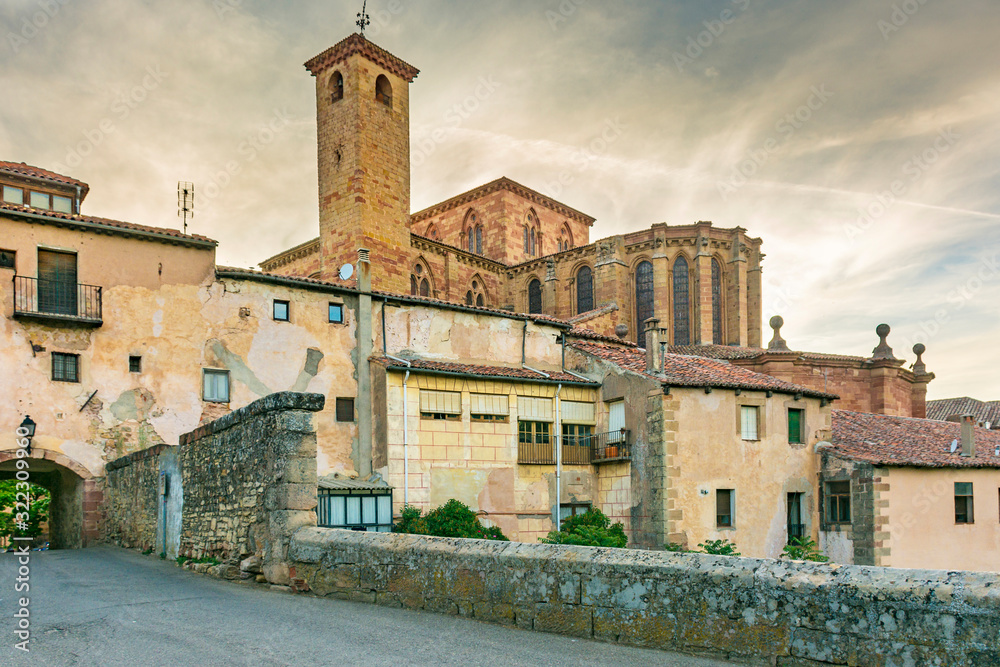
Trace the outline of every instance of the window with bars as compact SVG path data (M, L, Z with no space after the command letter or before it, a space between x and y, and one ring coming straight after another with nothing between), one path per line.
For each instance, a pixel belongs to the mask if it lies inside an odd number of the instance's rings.
M724 344L723 335L723 318L722 295L722 271L721 266L718 260L713 258L711 263L712 277L712 303L713 325L713 342L720 345Z
M528 312L532 314L542 314L542 305L541 284L538 279L532 279L528 286Z
M788 408L788 443L793 444L802 444L804 441L804 409Z
M654 316L654 274L652 262L643 261L636 267L635 280L635 287L636 291L635 298L637 342L641 347L645 347L645 336L644 325L645 321Z
M824 488L826 511L826 519L828 523L837 524L849 524L851 520L851 485L849 480L826 482Z
M970 524L974 523L974 510L973 483L966 483L954 482L955 498L955 520L956 524Z
M717 507L716 518L716 527L734 527L735 505L735 490L731 489L717 489L716 494L716 503Z
M589 312L594 309L593 278L593 270L589 267L584 265L577 273L576 279L577 301L577 314Z
M79 355L73 354L53 352L51 356L52 368L52 373L51 378L53 381L79 383Z
M759 408L756 406L740 406L741 430L741 436L743 440L759 440Z
M372 532L392 532L392 491L381 492L375 491L357 491L321 490L318 500L317 511L317 526Z
M679 256L675 262L673 269L673 345L690 345L690 292L689 265L687 259L683 256Z

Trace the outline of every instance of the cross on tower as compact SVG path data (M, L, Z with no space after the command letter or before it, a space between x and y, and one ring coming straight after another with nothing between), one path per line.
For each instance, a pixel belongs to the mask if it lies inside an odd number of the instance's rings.
M358 20L356 21L356 25L360 26L360 31L363 37L364 31L366 26L370 25L370 21L369 16L366 12L366 8L367 0L364 0L362 12L358 13L357 16Z

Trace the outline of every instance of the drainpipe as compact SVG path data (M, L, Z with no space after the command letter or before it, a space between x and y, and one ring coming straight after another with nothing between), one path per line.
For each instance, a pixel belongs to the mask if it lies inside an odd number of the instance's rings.
M556 438L555 442L556 460L556 498L553 513L555 530L560 530L561 482L562 460L560 406L561 407L560 395L562 386L561 382L557 387L555 398L556 403L555 410L556 430L555 428Z

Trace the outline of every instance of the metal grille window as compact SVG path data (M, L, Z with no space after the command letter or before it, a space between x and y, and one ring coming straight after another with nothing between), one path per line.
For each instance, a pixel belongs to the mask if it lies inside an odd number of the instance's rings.
M594 306L593 281L593 273L590 267L585 266L578 271L576 279L577 299L577 314L584 313L593 310Z
M538 279L532 279L528 286L528 309L530 314L542 314L542 305L541 284Z
M731 489L717 489L716 494L717 516L716 527L734 527L735 490Z
M289 301L283 300L273 300L273 319L277 321L289 321L289 314L290 306Z
M851 523L851 495L850 481L839 481L837 482L826 482L825 487L826 513L826 519L828 523Z
M51 356L52 364L52 381L79 383L79 355L53 352Z
M509 399L507 395L491 394L470 394L470 416L472 421L477 422L507 422L509 417Z
M722 297L722 273L721 266L717 259L713 258L711 266L712 274L712 302L713 324L713 342L716 344L724 344L723 338Z
M973 483L962 483L954 482L955 496L955 522L958 524L970 524L974 523L973 498Z
M336 420L339 422L355 422L355 402L354 398L336 398Z
M791 444L799 444L803 443L804 410L791 408L788 411L788 442Z
M321 490L318 500L317 513L317 526L372 532L392 532L392 494L363 491L349 491Z
M741 436L743 440L759 440L759 426L758 422L759 412L759 408L755 406L740 406L741 428Z
M129 356L129 373L142 373L142 356Z
M636 325L637 341L640 347L645 347L645 339L644 324L646 320L654 316L654 287L653 283L654 279L653 264L648 261L643 261L636 267L635 282Z
M683 256L679 256L674 264L673 273L673 311L674 345L690 345L690 320L689 267L687 259Z
M203 369L203 400L211 402L229 402L230 398L229 372L225 370L207 369Z

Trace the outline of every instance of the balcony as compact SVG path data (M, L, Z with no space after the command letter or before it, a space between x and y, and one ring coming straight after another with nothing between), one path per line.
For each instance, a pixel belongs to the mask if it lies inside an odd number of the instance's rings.
M61 281L53 281L23 276L14 276L14 318L33 319L47 322L97 327L102 326L102 287Z
M623 429L619 431L585 436L563 436L562 464L591 465L631 460L631 444L630 431ZM553 445L551 441L541 442L518 442L518 464L554 465L556 463Z

